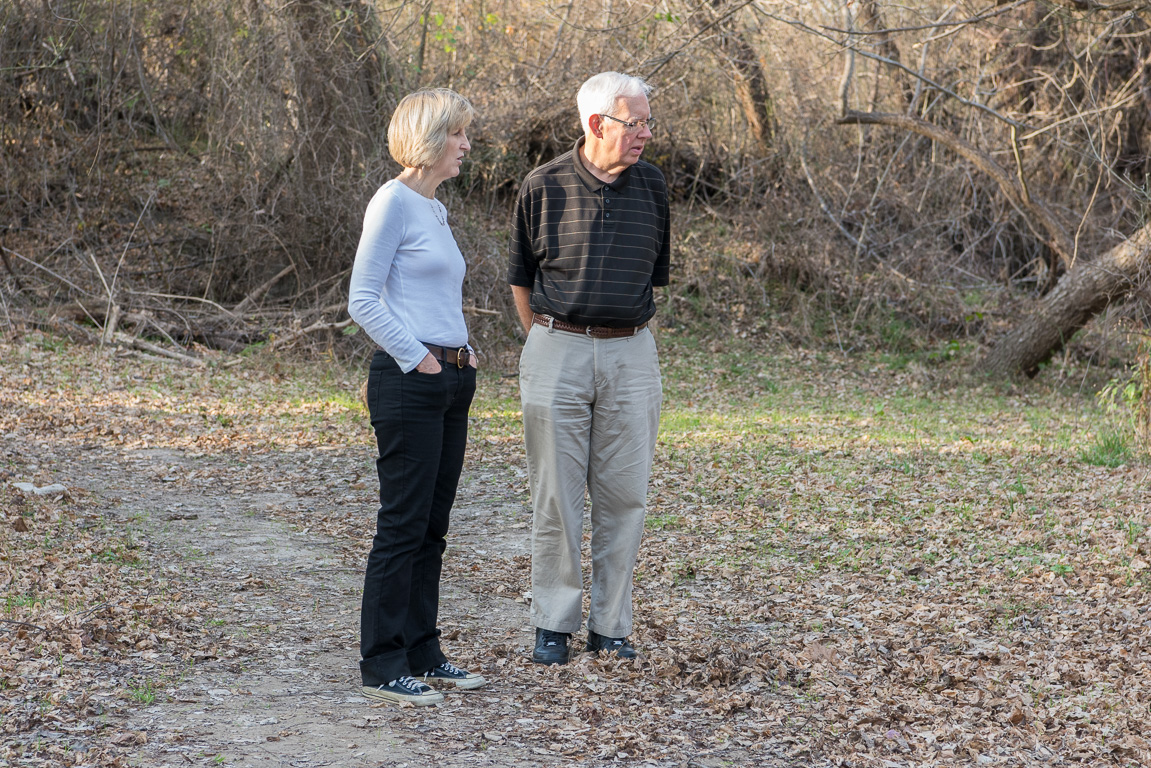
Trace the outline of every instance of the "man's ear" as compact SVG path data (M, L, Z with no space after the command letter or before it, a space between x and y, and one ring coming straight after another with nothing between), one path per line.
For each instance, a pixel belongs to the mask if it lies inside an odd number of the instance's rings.
M600 114L592 113L588 119L588 127L590 131L596 138L601 139L603 138L603 125L604 119Z

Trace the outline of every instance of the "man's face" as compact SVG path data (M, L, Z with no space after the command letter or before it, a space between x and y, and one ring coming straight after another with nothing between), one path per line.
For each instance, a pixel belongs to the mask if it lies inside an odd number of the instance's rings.
M618 97L613 115L616 120L605 117L600 117L600 128L605 158L610 166L632 166L639 160L647 140L653 135L645 123L630 129L619 121L632 122L648 119L652 116L646 95L632 97Z

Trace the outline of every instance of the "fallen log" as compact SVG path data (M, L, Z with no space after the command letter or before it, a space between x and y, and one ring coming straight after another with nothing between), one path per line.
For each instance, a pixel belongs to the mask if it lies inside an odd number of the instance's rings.
M1059 280L1057 284L1017 326L1001 337L976 366L976 370L1000 376L1007 376L1021 372L1030 377L1096 315L1110 304L1127 298L1151 276L1151 223L1095 260L1081 260Z

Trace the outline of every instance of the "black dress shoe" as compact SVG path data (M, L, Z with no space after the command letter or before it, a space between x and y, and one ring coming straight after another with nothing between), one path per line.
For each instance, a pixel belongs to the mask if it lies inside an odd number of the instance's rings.
M550 631L537 627L535 647L532 654L532 662L548 665L566 664L569 660L569 642L570 634Z
M589 630L588 638L585 650L591 652L609 651L616 654L619 658L626 659L636 658L638 654L634 647L630 644L627 638L613 638L605 637Z

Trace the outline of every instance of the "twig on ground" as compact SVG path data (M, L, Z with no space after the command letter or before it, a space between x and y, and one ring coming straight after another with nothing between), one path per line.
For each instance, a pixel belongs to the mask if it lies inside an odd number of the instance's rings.
M326 330L341 330L353 324L353 320L349 318L338 322L328 322L318 321L306 327L294 330L273 339L267 346L267 350L271 351L285 346L309 334ZM233 367L243 362L244 358L237 358L222 364L226 368Z
M203 367L207 365L206 361L186 354L167 349L117 331L113 336L114 340L131 348L147 352L198 367Z
M165 293L138 291L128 291L132 295L147 296L157 298L177 299L187 301L203 303L215 307L232 319L237 319L234 312L219 304L210 300L198 297L183 295L177 295Z
M284 346L302 337L315 332L326 330L341 330L349 326L353 323L353 319L349 318L345 320L337 322L326 322L318 321L307 327L293 331L283 336L275 338L268 347L271 350Z
M9 619L0 619L0 623L10 624L18 627L22 627L35 630L41 633L46 633L48 629L26 622ZM11 631L10 629L5 631Z

